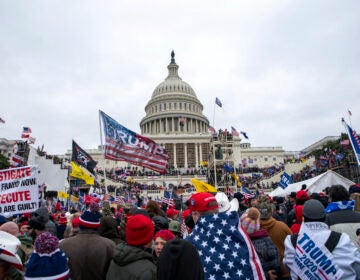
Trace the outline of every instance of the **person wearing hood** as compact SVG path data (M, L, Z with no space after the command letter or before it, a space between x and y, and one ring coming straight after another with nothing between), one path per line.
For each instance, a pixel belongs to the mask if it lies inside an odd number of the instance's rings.
M104 237L109 239L115 242L115 244L122 242L122 240L118 231L117 228L116 220L111 216L105 216L100 219L100 226L98 230L99 234Z
M153 256L146 250L151 247L154 233L154 225L151 219L141 214L137 214L128 218L126 229L126 243L118 243L114 249L113 258L109 267L106 277L107 280L120 279L131 279L156 280L156 266L154 263Z
M277 279L280 272L280 256L278 251L273 242L269 236L266 229L260 229L260 213L257 208L251 207L240 217L240 224L243 228L248 233L261 262L262 267L265 273L266 279L272 280Z

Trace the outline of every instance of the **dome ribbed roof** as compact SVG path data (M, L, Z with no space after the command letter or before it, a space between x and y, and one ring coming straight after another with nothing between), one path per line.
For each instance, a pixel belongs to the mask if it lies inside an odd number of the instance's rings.
M196 96L195 92L189 84L185 82L179 77L178 73L178 69L179 67L175 62L174 56L176 55L172 51L171 56L171 61L169 65L167 67L169 72L167 77L164 82L160 83L155 89L153 92L152 97L153 98L157 97L163 94L170 93L183 93L188 94L196 98Z

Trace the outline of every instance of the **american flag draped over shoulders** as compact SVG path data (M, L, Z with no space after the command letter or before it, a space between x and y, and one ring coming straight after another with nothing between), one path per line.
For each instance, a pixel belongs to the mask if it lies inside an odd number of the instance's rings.
M192 232L186 239L195 245L198 250L204 269L205 275L205 279L213 280L218 279L255 279L266 280L260 261L249 238L242 228L238 228L239 218L237 212L233 211L209 215L200 217L196 224Z

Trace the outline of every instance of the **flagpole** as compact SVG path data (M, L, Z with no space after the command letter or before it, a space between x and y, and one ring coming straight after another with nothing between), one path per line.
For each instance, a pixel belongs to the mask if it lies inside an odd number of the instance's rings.
M213 118L213 125L212 125L215 130L215 116L216 106L216 102L214 105Z
M105 194L108 194L107 186L106 181L106 162L104 154L106 153L104 153L103 136L102 131L101 118L100 109L99 112L99 119L100 135L100 141L102 149L103 161L103 166L104 178L105 190ZM116 190L115 191L116 193Z
M348 110L348 115L350 126L353 127L351 121L351 116L352 114L350 110Z

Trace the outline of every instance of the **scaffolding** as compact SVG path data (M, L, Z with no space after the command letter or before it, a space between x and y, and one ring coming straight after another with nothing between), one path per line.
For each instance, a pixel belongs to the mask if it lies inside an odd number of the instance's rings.
M220 130L218 134L213 134L210 140L210 148L208 168L208 183L214 186L219 190L226 192L236 191L237 186L236 175L236 170L235 166L236 162L235 157L235 150L239 141L234 141L234 138L232 134L225 131L225 132Z

